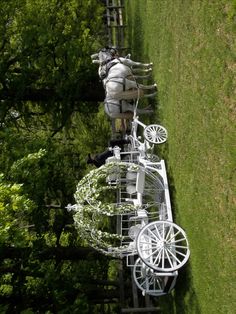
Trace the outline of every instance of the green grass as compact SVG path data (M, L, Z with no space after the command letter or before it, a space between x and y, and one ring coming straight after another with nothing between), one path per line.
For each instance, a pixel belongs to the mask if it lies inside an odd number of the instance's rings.
M168 165L168 175L172 189L171 193L176 222L186 230L190 242L191 256L189 264L182 270L175 290L172 294L160 300L164 313L179 313L234 314L236 307L236 279L235 272L236 250L236 201L235 197L236 165L236 118L236 1L210 0L129 0L126 5L129 45L133 59L141 61L152 61L154 65L153 76L158 85L158 93L156 113L156 120L160 121L167 128L169 135L168 143L163 146L161 151Z

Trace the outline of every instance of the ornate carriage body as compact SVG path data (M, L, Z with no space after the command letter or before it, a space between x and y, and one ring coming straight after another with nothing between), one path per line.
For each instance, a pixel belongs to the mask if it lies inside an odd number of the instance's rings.
M187 261L190 254L188 241L184 230L173 222L169 190L165 162L153 154L153 145L165 142L167 138L167 131L161 125L154 125L146 126L135 117L132 123L131 135L126 136L128 143L122 151L118 146L113 148L113 156L108 158L105 165L93 171L78 186L75 196L76 201L75 210L75 221L77 226L86 236L88 243L105 254L120 258L126 258L126 265L133 268L133 276L136 283L143 293L155 296L159 296L167 293L174 287L179 270ZM104 214L112 220L113 233L109 235L107 231L99 230L103 223ZM103 193L114 196L109 203L103 203L100 197ZM137 135L138 125L144 128L143 141ZM90 227L83 218L89 213ZM103 187L98 184L99 180L103 182Z

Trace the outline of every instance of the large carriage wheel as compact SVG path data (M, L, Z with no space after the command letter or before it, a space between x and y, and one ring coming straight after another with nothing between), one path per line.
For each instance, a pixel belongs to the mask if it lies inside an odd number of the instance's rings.
M159 144L164 143L167 139L167 131L163 126L155 124L152 124L145 127L144 132L144 136L147 141L154 144Z
M133 276L137 287L143 291L143 293L154 296L158 296L167 294L163 292L165 283L164 282L164 277L159 276L155 274L154 270L150 268L146 265L143 262L140 258L138 258L135 263L133 269Z
M174 271L182 267L187 261L189 257L190 253L188 241L185 234L184 230L180 227L172 222L166 221L157 221L150 223L143 228L142 228L137 238L137 250L140 257L146 265L158 271Z

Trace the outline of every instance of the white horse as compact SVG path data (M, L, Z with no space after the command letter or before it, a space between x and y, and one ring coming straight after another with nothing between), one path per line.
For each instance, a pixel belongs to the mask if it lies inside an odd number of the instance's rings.
M127 66L132 70L132 74L135 80L136 79L148 79L150 76L151 71L152 73L152 67L153 63L143 63L134 61L130 59L131 55L129 54L125 57L120 57L117 51L118 50L116 50L112 48L110 51L112 58L112 59L114 63L114 59L118 59L120 63L121 63ZM96 64L100 64L99 57L99 52L95 54L91 55L92 61L92 63ZM99 68L98 73L100 78L102 79L104 68L100 67ZM113 49L113 54L112 52Z
M105 48L100 51L99 53L91 56L93 59L98 57L99 63L99 75L103 82L104 87L106 91L106 99L126 100L135 99L142 97L153 97L156 93L156 84L150 85L145 85L137 83L130 67L122 62L120 58L114 57L114 54L111 53L110 50ZM127 61L127 64L141 66L145 68L150 66L150 64L144 64L127 59L123 58ZM146 93L146 91L149 92L151 89L151 93Z
M132 119L135 111L136 111L136 114L149 114L153 113L153 110L149 107L142 109L136 109L136 105L129 102L125 100L109 99L105 99L104 104L104 109L106 113L110 118L115 119Z

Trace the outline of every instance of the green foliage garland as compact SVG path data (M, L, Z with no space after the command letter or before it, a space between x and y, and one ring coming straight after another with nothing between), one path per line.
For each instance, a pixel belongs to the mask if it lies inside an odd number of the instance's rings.
M108 255L119 255L125 248L121 246L117 246L117 243L122 240L122 236L116 233L112 233L102 230L103 224L105 217L109 217L122 214L134 212L136 208L133 204L125 204L109 203L101 199L101 194L105 191L107 194L119 188L119 179L122 173L128 171L138 171L139 165L122 162L111 162L97 169L91 171L78 183L75 195L76 204L74 207L75 213L74 217L75 225L78 230L84 237L88 244ZM110 176L116 177L116 185L108 185L106 179Z

